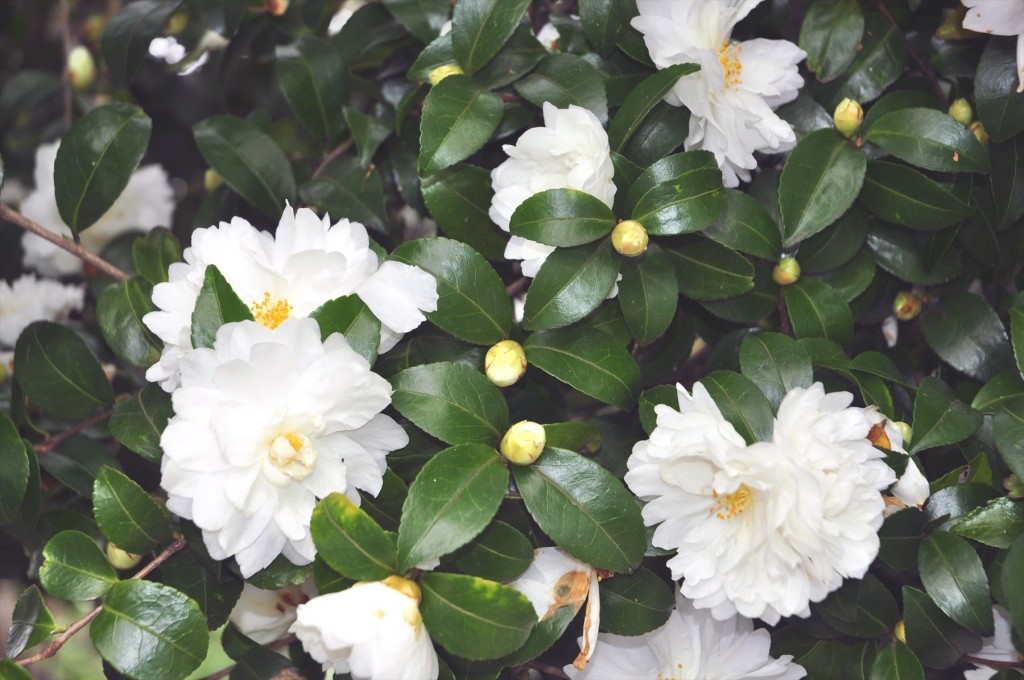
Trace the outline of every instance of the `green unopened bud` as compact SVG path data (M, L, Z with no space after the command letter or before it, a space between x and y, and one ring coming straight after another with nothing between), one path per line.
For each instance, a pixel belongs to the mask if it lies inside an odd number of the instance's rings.
M543 450L546 442L546 435L543 426L535 422L523 420L513 425L505 434L500 444L500 452L508 460L516 465L526 466L535 462Z
M209 168L204 172L204 185L207 191L213 191L223 184L223 179L216 170Z
M896 429L900 432L903 442L904 448L908 447L912 439L913 433L912 427L905 422L901 421L896 421L892 423Z
M168 21L165 29L166 35L177 35L184 31L188 24L189 16L187 11L176 11Z
M919 316L922 310L922 302L921 297L911 291L901 291L896 296L893 302L892 309L896 318L902 321L909 321Z
M968 128L970 131L983 146L987 147L989 144L989 137L985 128L981 121L976 121L971 123Z
M787 286L792 284L799 280L801 272L801 268L796 258L787 256L780 259L773 269L772 274L773 279L779 286Z
M861 127L864 115L863 109L859 103L849 98L844 98L835 109L833 119L835 127L844 137L849 138L853 137Z
M973 110L969 102L963 98L957 98L949 107L948 112L951 117L959 122L966 127L971 124L973 117Z
M1008 497L1015 500L1024 498L1024 480L1021 480L1016 474L1011 474L1004 479L1003 484L1008 493Z
M96 74L96 66L93 57L87 48L78 45L69 52L67 60L67 73L73 88L77 91L83 91L89 88L95 80Z
M975 33L963 28L962 23L966 15L967 8L957 2L955 9L946 16L943 22L936 31L935 37L945 40L959 40L974 37Z
M463 69L459 66L455 64L446 64L435 68L429 73L428 78L429 81L432 86L436 85L450 75L460 75L464 73Z
M894 637L902 643L906 643L905 627L905 623L903 619L899 620L894 628Z
M90 15L83 21L81 31L83 37L91 43L96 44L100 42L102 35L107 23L107 18L104 14L98 13Z
M486 376L497 386L504 387L514 384L524 375L527 365L526 355L522 347L518 342L511 340L503 340L492 346L486 354L484 367Z
M142 556L125 551L112 543L108 543L106 550L107 557L111 565L120 570L130 569L141 562Z
M613 247L618 253L628 257L635 257L645 253L649 243L649 237L645 228L638 222L634 220L625 220L618 223L612 231L611 240Z

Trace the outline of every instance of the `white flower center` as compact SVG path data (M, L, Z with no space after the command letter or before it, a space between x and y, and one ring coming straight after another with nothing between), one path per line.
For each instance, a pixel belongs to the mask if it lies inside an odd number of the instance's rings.
M744 484L742 484L734 493L722 495L715 491L712 492L714 500L708 513L713 515L719 519L729 521L750 507L753 501L751 490Z
M741 82L742 65L740 59L740 53L743 49L743 45L727 40L723 40L722 45L717 53L720 62L724 70L725 84L726 88L738 91Z
M282 322L289 318L293 309L292 305L285 299L278 299L272 296L270 292L264 292L262 301L254 301L249 307L256 321L262 325L272 330L276 329Z
M317 461L317 452L309 438L301 434L288 433L276 437L271 443L264 469L271 482L280 486L286 484L291 480L303 480L311 474Z

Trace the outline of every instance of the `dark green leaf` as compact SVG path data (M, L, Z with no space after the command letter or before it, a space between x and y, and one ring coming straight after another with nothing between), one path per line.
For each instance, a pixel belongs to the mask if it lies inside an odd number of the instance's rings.
M547 257L530 287L524 311L523 327L531 330L562 327L575 322L591 313L607 297L617 278L621 260L612 247L609 238L572 248L558 248Z
M1002 496L991 501L984 506L975 509L963 516L949 529L951 533L1002 549L1009 548L1017 537L1024 534L1024 504Z
M155 285L168 280L168 269L171 264L181 260L181 249L179 241L169 229L164 227L158 227L148 232L145 236L136 239L132 245L132 262L135 269L144 279Z
M340 493L333 493L319 501L313 512L310 524L310 532L319 555L332 569L349 578L364 581L379 581L397 572L397 560L394 540L371 518L345 495Z
M1018 135L1011 140L1001 143L992 143L989 148L992 170L990 177L996 212L996 226L1006 226L1019 219L1024 212L1024 137Z
M506 238L488 217L488 210L493 194L489 172L482 168L464 164L458 164L425 180L422 185L423 199L439 227L449 237L464 242L489 260L502 260Z
M513 588L472 576L440 573L426 573L420 582L423 598L420 608L424 623L432 638L450 652L466 659L481 660L497 658L515 650L525 642L537 620L532 606L526 597Z
M230 675L228 680L290 680L294 678L305 678L291 659L263 646L256 646L240 655Z
M493 445L502 435L508 423L507 405L499 390L480 372L462 364L452 363L435 363L408 368L390 379L394 389L393 404L399 412L429 434L450 444L477 442Z
M452 45L452 37L449 33L442 36L435 37L418 55L406 74L406 78L411 82L427 82L432 71L439 66L452 65L456 60Z
M860 198L866 207L872 212L885 220L924 230L934 230L960 222L974 212L974 207L961 200L934 181L912 168L885 161L869 161Z
M112 284L105 289L97 301L97 321L108 345L123 361L136 366L147 367L157 362L161 354L161 343L144 324L142 319L145 314L155 310L152 300L152 284L146 280L139 277Z
M947 385L937 378L927 377L920 383L914 403L914 417L913 422L914 434L910 453L915 454L921 451L962 441L975 432L982 424L982 415L955 397L954 393Z
M915 654L905 644L894 640L891 645L883 648L876 657L872 665L869 680L925 680L924 670Z
M575 55L558 53L547 56L527 75L515 83L515 89L523 97L539 107L548 102L558 108L564 109L571 105L579 106L592 112L603 125L607 120L607 99L602 74L593 66L585 60Z
M643 392L639 401L639 416L644 432L649 435L656 427L657 415L654 408L658 405L665 404L678 411L679 406L677 388L672 385L658 385Z
M791 102L777 109L777 115L793 127L798 142L811 132L822 129L828 129L834 127L833 117L822 105L807 95L800 95Z
M579 391L601 401L625 409L630 409L639 396L641 384L640 370L632 356L610 336L583 328L572 328L563 330L537 332L529 336L523 344L528 363Z
M921 323L926 340L939 357L961 372L978 380L988 380L1001 371L1013 366L1012 350L1005 330L997 314L982 297L970 294L957 292L946 295L923 316Z
M467 550L461 553L454 562L463 573L500 582L510 582L524 572L530 565L534 557L533 548L526 536L504 522L496 521L491 524L467 546Z
M0 524L10 524L21 507L26 494L30 473L29 453L14 424L5 414L0 413L0 469L3 473L0 477Z
M773 219L755 198L748 194L735 189L727 189L727 211L719 222L703 231L704 235L728 247L754 256L773 261L778 259L781 253L781 238L778 226ZM809 245L805 242L801 249L801 264L804 264L803 250Z
M674 267L679 292L689 298L702 301L719 300L740 295L754 288L754 268L749 260L735 251L712 240L700 237L678 247L666 248Z
M208 629L214 630L224 625L240 597L243 589L243 581L225 569L217 569L216 573L203 563L193 550L182 550L162 564L160 570L160 581L182 592L194 600L205 615Z
M622 277L618 297L626 323L632 335L642 347L653 342L667 330L675 315L678 301L678 285L672 261L661 248L651 243L642 257L625 259L621 265Z
M919 549L918 559L921 580L928 594L943 612L959 624L982 636L991 636L993 632L993 619L988 582L982 563L975 550L966 540L940 530L923 540Z
M600 625L602 630L619 635L633 636L642 635L658 628L666 622L671 614L675 604L675 597L672 588L650 571L642 567L632 574L622 575L602 581L600 587L601 614Z
M846 302L827 284L811 278L804 278L783 289L787 309L796 338L822 337L844 346L851 340L853 327L852 315Z
M366 114L352 107L345 107L343 111L349 130L355 141L361 166L369 168L373 155L380 146L393 133L394 125L390 119Z
M1018 305L1010 309L1010 324L1013 352L1015 357L1018 370L1023 377L1024 375L1024 306Z
M672 153L683 143L688 135L689 111L684 107L673 106L663 102L658 102L639 126L622 151L622 155L642 167L646 167Z
M1024 536L1017 538L1005 555L1001 569L1001 580L1007 607L1011 613L1014 629L1018 631L1024 630L1024 582L1019 575L1024 572Z
M906 570L912 568L916 563L919 544L922 539L927 519L921 511L915 508L908 508L895 513L886 518L879 532L880 542L879 557L887 564L898 570Z
M586 454L596 453L601 447L603 437L601 429L597 426L592 424L578 421L559 423L548 423L544 425L547 445L575 451Z
M773 417L771 404L754 382L741 374L728 371L715 371L702 378L701 382L717 405L723 416L749 444L760 441L769 441L772 435Z
M1024 129L1024 99L1017 91L1019 80L1017 59L1013 39L1008 37L995 37L990 39L978 63L977 74L974 80L974 97L978 115L992 141L997 142L1006 141Z
M77 531L62 531L49 540L43 549L43 562L39 569L40 582L49 594L59 598L69 600L92 600L105 594L118 580L115 571L93 539L85 534Z
M945 669L951 667L965 654L979 650L981 646L981 637L960 626L946 616L924 592L904 585L903 593L906 639L908 645L919 657L924 664L932 668Z
M347 95L345 66L334 43L309 35L304 35L293 44L277 46L275 52L275 66L278 83L295 116L315 137L322 146L329 146L333 136L341 126L342 120L341 108Z
M296 203L296 187L291 165L278 143L253 123L228 115L217 115L208 118L193 126L195 141L204 159L224 180L227 185L250 203L272 217L277 218L284 210L286 202Z
M468 75L472 75L497 54L500 49L512 35L526 11L530 0L468 0L456 5L453 15L452 46L459 63Z
M359 222L372 230L386 233L388 228L383 205L383 191L380 173L375 168L363 169L356 158L342 156L332 162L316 177L301 186L300 195L304 201L318 208L325 213Z
M864 31L861 48L853 62L843 73L843 77L834 81L827 90L834 93L826 108L832 111L842 98L847 97L864 104L875 99L902 74L908 56L906 40L901 29L889 21L878 12L865 15Z
M58 417L80 420L89 416L99 407L113 404L114 392L96 357L80 337L64 326L47 321L39 321L31 324L21 333L16 343L14 365L16 379L26 396L46 411Z
M610 208L599 199L586 192L572 189L552 189L535 194L519 205L511 217L510 228L512 234L547 245L559 247L569 247L590 243L608 235L617 223Z
M779 203L785 231L784 246L790 247L830 225L849 209L860 192L867 166L867 156L854 147L834 129L814 131L799 142L788 158L780 179Z
M45 454L39 461L41 468L69 488L87 498L91 498L95 479L103 465L118 468L118 463L108 447L96 440L80 434L76 434L61 444L58 450Z
M36 585L32 585L21 593L13 610L11 627L7 634L6 641L6 653L9 658L16 658L24 650L42 642L57 628L56 623L50 611L46 606L40 591Z
M118 404L108 423L111 434L125 447L152 462L159 462L162 456L162 449L159 442L162 432L173 412L170 396L157 385L147 385L138 393Z
M376 360L381 334L381 323L356 294L342 296L324 303L308 315L319 323L323 341L333 333L341 333L352 348L372 365Z
M94 515L104 535L113 543L125 551L138 554L144 553L170 538L170 529L166 513L137 483L122 473L110 467L102 467L96 478L93 494Z
M629 20L635 15L635 2L631 0L583 0L577 4L583 28L588 40L596 49L599 53L606 56L614 50L619 37L628 24Z
M740 364L743 374L757 385L766 396L773 410L776 410L787 392L795 387L809 387L813 381L813 371L810 358L805 349L793 339L778 333L760 333L746 336L741 343L740 352Z
M639 221L651 235L673 235L699 231L712 225L724 216L727 205L727 198L722 183L721 171L717 168L702 166L689 171L669 181L656 185L641 195L633 209L632 219ZM642 183L643 174L637 184ZM631 194L637 190L635 184Z
M111 589L104 601L102 610L90 626L90 636L97 649L108 663L122 673L136 679L157 680L169 680L185 677L199 666L206 656L209 640L206 620L195 601L173 588L161 584L143 580L129 580L118 583Z
M807 54L807 65L816 74L819 81L827 82L839 76L853 60L857 54L864 30L864 19L859 3L854 0L820 0L811 4L806 13L800 30L799 45Z
M828 285L847 303L851 303L869 288L874 279L877 270L875 257L871 249L865 248L851 260L838 269L816 276L822 281Z
M147 54L151 40L160 35L171 16L181 4L181 0L138 0L123 7L110 19L103 31L101 46L104 59L114 80L121 85L127 85L132 79Z
M799 262L804 273L819 273L835 269L850 261L861 249L865 241L869 220L866 211L858 204L856 204L831 227L802 242L798 252Z
M940 172L988 172L990 167L987 151L968 129L945 113L928 108L904 108L889 113L874 122L864 139L898 158L919 167Z
M867 245L874 252L877 264L894 276L906 282L921 285L933 285L954 279L962 273L963 268L959 254L956 249L949 249L944 257L932 267L928 267L925 258L923 242L904 230L879 226L874 226L867 236Z
M364 492L360 493L362 500L361 508L384 528L390 531L397 531L401 515L401 508L407 495L408 489L404 481L389 468L384 473L381 490L374 496Z
M153 123L140 108L121 102L115 102L92 110L72 125L59 147L54 170L54 181L57 205L62 219L77 234L97 221L113 204L124 189L145 153Z
M618 572L632 570L642 558L647 541L640 510L629 491L602 466L573 452L548 446L533 465L513 468L515 480L528 510L541 528L559 546L580 560L599 568Z
M859 638L876 638L886 633L896 625L900 612L893 597L879 579L869 572L862 580L846 580L840 589L831 593L828 598L817 607L825 621L831 626L844 634Z
M429 43L436 37L449 17L451 6L448 0L383 0L383 4L395 17L404 26L423 43Z
M1020 478L1024 478L1024 410L1018 408L1014 410L1006 409L996 413L993 419L993 432L998 450L1004 462L1010 470ZM1017 404L1021 405L1022 401L1018 399Z
M669 66L648 77L631 91L611 122L608 130L609 142L613 151L621 153L646 117L682 77L700 70L698 65L689 63ZM609 2L617 3L622 0L598 0L598 2Z
M491 137L502 117L503 105L500 98L475 84L467 76L451 75L433 87L424 102L421 121L420 150L418 169L422 177L430 176L466 158L481 148ZM505 5L519 4L520 0L513 0ZM474 0L468 4L480 4L481 0Z
M0 661L0 680L33 680L31 675L26 670L11 659L5 658Z
M218 268L211 264L206 267L203 282L191 318L191 341L194 348L208 348L213 346L219 328L226 323L253 319L252 313L237 295Z

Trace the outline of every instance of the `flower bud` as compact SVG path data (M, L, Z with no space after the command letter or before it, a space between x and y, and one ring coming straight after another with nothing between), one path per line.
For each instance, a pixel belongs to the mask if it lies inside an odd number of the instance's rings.
M957 98L949 107L948 112L951 117L959 122L966 127L973 121L973 110L969 102L963 98Z
M107 23L107 17L101 13L90 14L83 22L81 29L81 33L85 40L96 45L100 42L102 35Z
M269 0L267 6L267 12L273 16L280 16L286 13L289 7L290 0Z
M419 602L422 598L420 589L417 583L413 581L397 575L391 575L381 582L388 587L401 593Z
M527 365L527 361L524 350L518 342L511 340L503 340L492 346L486 354L484 367L486 376L497 386L504 387L514 384L524 375Z
M849 138L853 137L859 129L863 120L864 114L862 107L858 102L849 98L844 98L835 109L833 117L835 127L844 137Z
M986 147L989 145L989 137L985 128L981 121L976 121L972 123L967 127L981 144Z
M645 252L648 246L649 238L646 229L638 222L634 220L625 220L618 223L612 231L611 240L613 247L617 252L627 257L636 257Z
M545 430L541 424L524 420L513 425L505 434L500 445L501 454L512 463L518 465L529 465L537 460L544 448L546 440Z
M124 570L129 569L137 565L141 561L142 556L125 551L112 543L108 543L106 549L106 554L110 564L119 570Z
M455 64L446 64L437 67L432 70L428 76L428 80L432 86L437 84L450 75L460 75L464 73L463 69L459 66Z
M935 32L935 37L944 40L960 40L970 38L977 34L963 28L962 23L966 15L967 9L958 2L953 10L948 14L942 23Z
M204 186L207 191L213 191L223 184L223 180L217 171L212 168L208 168L204 174Z
M177 35L184 31L188 24L189 16L187 11L176 11L168 21L166 26L165 33L172 36Z
M787 256L782 258L773 269L772 274L773 279L779 286L787 286L794 283L799 280L801 272L801 268L796 258Z
M920 297L911 291L900 291L894 299L892 307L894 315L901 321L909 321L919 316L922 310L922 301Z
M901 421L895 421L891 424L899 431L903 441L904 448L909 447L913 434L912 427L905 422Z
M897 623L894 629L894 637L902 643L906 644L905 627L905 623L903 619L900 619Z
M83 46L76 46L69 52L67 60L67 73L73 88L77 91L84 91L92 85L96 76L96 66L93 57L87 48Z

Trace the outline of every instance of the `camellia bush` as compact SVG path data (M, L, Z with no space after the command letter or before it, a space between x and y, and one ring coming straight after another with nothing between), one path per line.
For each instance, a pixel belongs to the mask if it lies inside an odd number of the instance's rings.
M0 268L0 560L6 636L0 679L49 678L416 679L892 679L1021 677L1024 665L1024 1L1002 0L17 0L0 4Z

